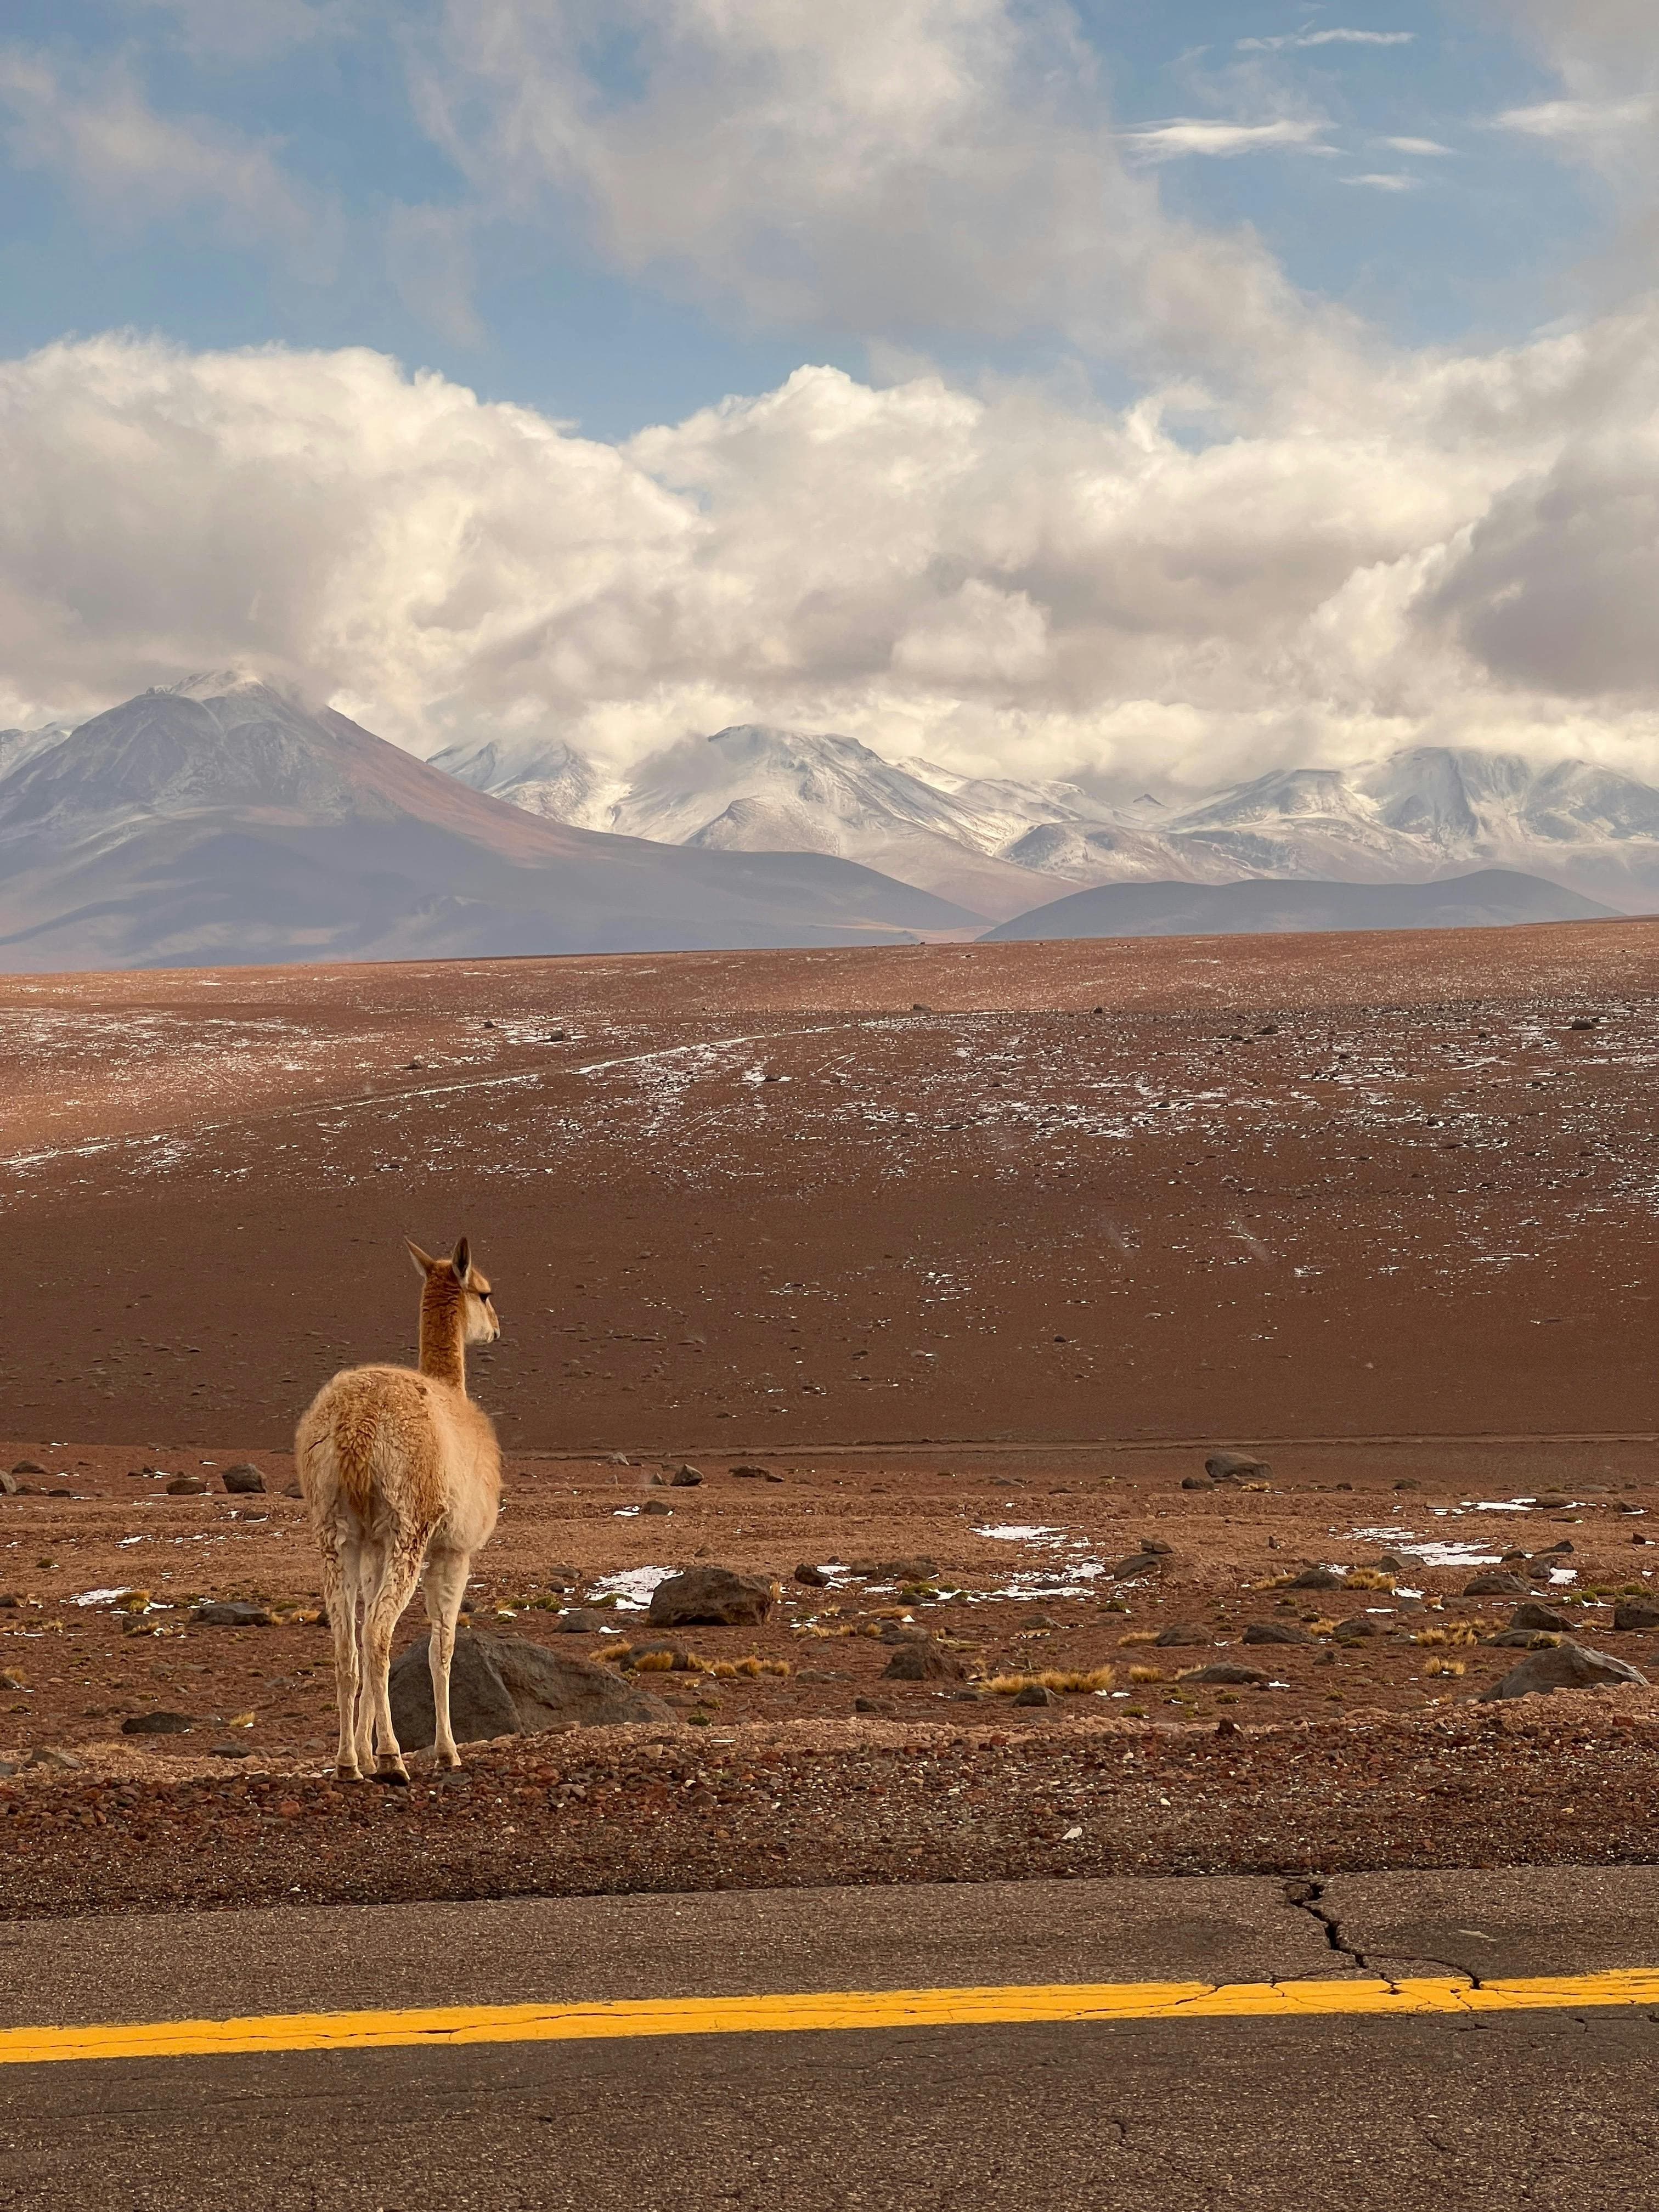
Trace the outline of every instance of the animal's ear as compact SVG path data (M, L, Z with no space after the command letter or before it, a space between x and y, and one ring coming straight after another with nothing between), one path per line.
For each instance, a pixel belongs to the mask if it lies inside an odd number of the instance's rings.
M471 1271L470 1248L468 1240L464 1235L458 1242L452 1255L450 1264L456 1279L464 1286L467 1284Z
M416 1273L424 1281L432 1271L441 1264L426 1253L410 1239L405 1238L405 1244Z

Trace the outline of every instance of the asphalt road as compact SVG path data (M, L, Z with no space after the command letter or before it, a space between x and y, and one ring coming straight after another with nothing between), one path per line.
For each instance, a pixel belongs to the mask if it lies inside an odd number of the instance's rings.
M0 2209L194 2212L222 2206L355 2212L690 2208L1034 2208L1389 2207L1650 2208L1655 2199L1656 2016L1631 2007L1427 2017L1158 2021L700 2036L0 2066ZM1308 1909L1272 1880L1096 1882L772 1893L13 1923L0 1930L0 2027L380 2008L1062 1982L1198 1979L1213 1983L1468 1973L1483 1979L1659 1966L1659 1869L1339 1877Z

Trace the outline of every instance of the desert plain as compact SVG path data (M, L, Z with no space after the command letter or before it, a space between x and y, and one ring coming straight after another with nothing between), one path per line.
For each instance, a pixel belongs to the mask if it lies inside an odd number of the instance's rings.
M970 945L15 978L0 983L0 1189L8 1276L0 1388L0 1911L1073 1873L1249 1871L1648 1856L1658 1697L1640 1683L1491 1704L1480 1693L1563 1635L1659 1680L1659 1631L1638 1622L1659 1569L1652 1300L1659 920L1457 933ZM416 1291L401 1239L441 1248L465 1231L495 1285L504 1334L469 1370L507 1454L504 1517L471 1589L472 1632L546 1640L629 1676L654 1581L711 1562L777 1583L763 1625L678 1631L680 1668L636 1674L663 1702L653 1723L496 1739L404 1794L334 1784L331 1648L289 1450L295 1416L337 1366L412 1354ZM921 1680L888 1672L920 1632L940 1660ZM198 1621L202 1600L251 1605L260 1626ZM264 1490L228 1493L225 1469L252 1462Z

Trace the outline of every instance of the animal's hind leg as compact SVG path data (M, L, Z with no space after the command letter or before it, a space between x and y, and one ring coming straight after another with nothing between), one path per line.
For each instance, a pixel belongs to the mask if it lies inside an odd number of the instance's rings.
M392 1723L389 1695L390 1650L392 1633L420 1579L429 1529L397 1531L391 1540L383 1571L368 1604L364 1626L364 1666L372 1699L376 1752L375 1779L406 1785L409 1778Z
M454 1551L429 1553L422 1574L423 1597L430 1626L428 1652L435 1716L434 1752L438 1765L452 1770L462 1765L453 1735L450 1710L450 1680L458 1616L470 1569L470 1556Z
M355 1547L343 1547L332 1531L325 1533L320 1540L323 1593L333 1644L338 1724L337 1771L341 1779L361 1779L362 1769L358 1755L356 1710L361 1690L356 1613L357 1563Z
M370 1538L356 1552L354 1574L348 1575L347 1593L357 1660L357 1682L354 1723L356 1757L362 1773L370 1774L374 1765L374 1692L367 1659L367 1622L369 1607L385 1575L386 1558L385 1544Z

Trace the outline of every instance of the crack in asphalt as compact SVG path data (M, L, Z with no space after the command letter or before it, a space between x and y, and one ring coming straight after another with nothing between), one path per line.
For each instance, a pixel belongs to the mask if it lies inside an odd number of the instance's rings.
M1285 1902L1294 1909L1307 1912L1322 1928L1328 1948L1385 1984L1392 1992L1399 1990L1400 1977L1382 1971L1362 1949L1345 1935L1339 1915L1323 1902L1327 1886L1322 1878L1287 1881L1283 1887ZM1474 1969L1460 1962L1425 1956L1422 1963L1438 1966L1478 1991L1483 1985L1481 1977Z

